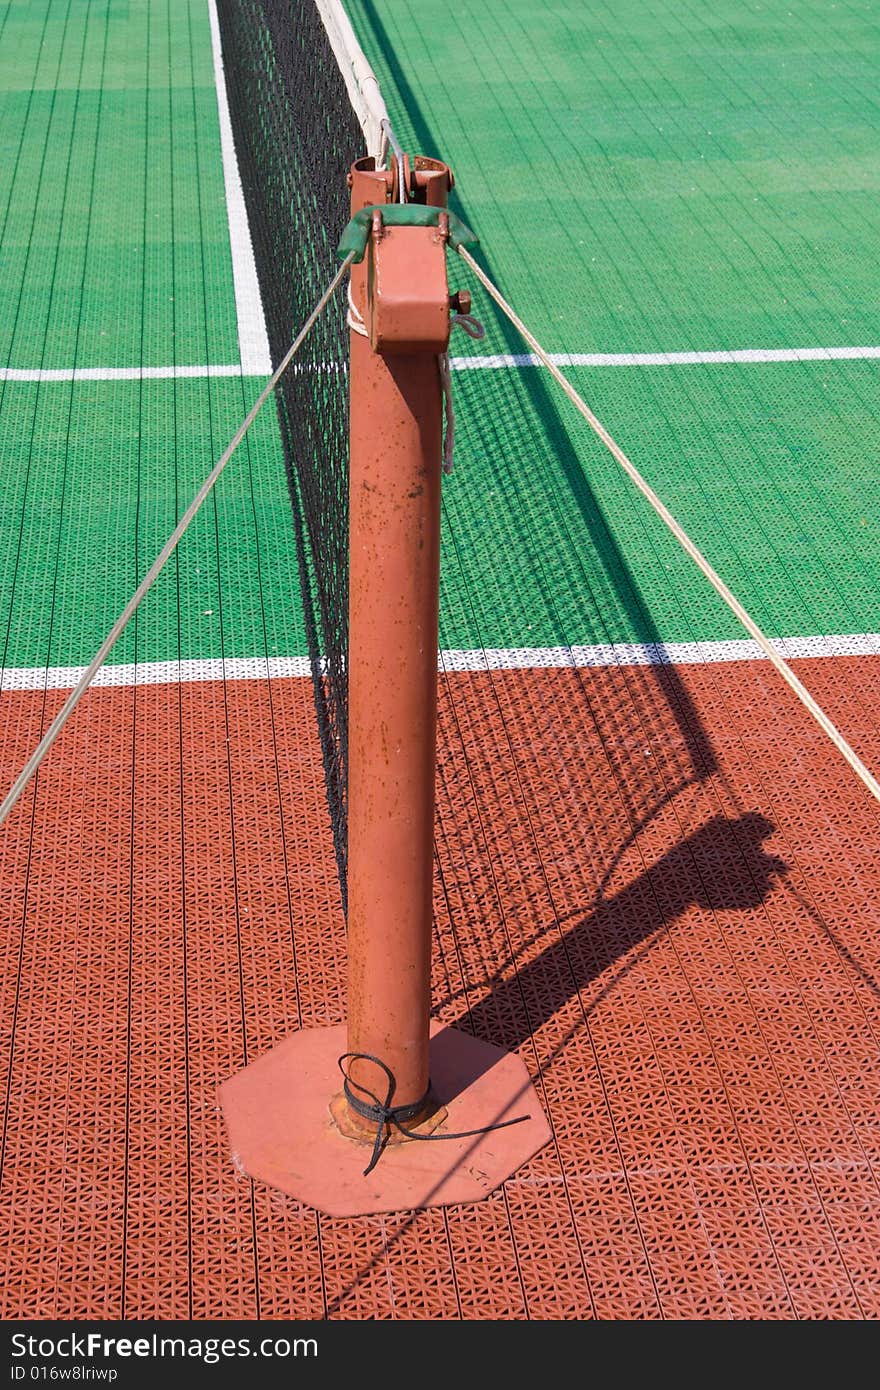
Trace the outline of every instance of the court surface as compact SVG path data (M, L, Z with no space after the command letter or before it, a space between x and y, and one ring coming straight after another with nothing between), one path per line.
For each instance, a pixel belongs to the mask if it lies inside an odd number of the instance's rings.
M457 466L444 484L434 1014L521 1054L539 1085L554 1141L489 1200L474 1206L340 1222L241 1178L230 1161L216 1085L293 1030L344 1018L345 939L301 613L289 499L275 418L266 410L0 838L3 1311L4 1317L875 1317L880 1311L878 810L584 425L475 289L487 339L456 343ZM649 4L465 3L439 10L401 0L351 0L350 14L405 145L453 164L458 203L498 284L798 672L872 769L880 766L880 651L876 266L880 251L875 80L880 34L869 5ZM208 0L15 0L0 9L0 764L4 792L264 382L269 367L228 136L217 44Z

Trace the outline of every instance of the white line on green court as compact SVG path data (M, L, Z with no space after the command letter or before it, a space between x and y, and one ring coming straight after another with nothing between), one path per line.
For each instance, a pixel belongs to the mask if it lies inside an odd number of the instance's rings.
M880 346L767 349L650 353L549 353L550 360L559 367L597 367L711 365L874 360L880 359ZM84 380L90 381L247 376L267 376L271 369L267 354L265 366L252 354L240 364L177 365L146 367L85 367L52 369L0 367L0 381L23 382ZM510 355L476 355L450 358L450 365L454 370L505 369L540 366L539 359L531 353ZM326 364L336 370L337 364Z
M447 671L459 671L705 664L750 660L768 660L756 641L745 638L719 641L632 643L617 643L541 648L486 649L440 652L440 667ZM880 655L880 633L803 636L772 639L772 645L783 656L790 659Z
M91 687L121 687L174 684L226 680L250 680L270 678L302 678L310 675L310 660L306 657L220 658L104 665L95 676ZM0 692L74 688L85 670L85 666L30 668L0 668Z
M624 666L652 666L706 664L767 659L756 642L747 639L706 642L678 643L617 643L536 648L441 650L437 665L443 672L476 672L496 670L573 669ZM93 680L96 687L122 687L217 681L304 678L312 673L308 657L275 657L197 659L105 665ZM880 633L803 636L774 639L773 646L787 659L821 658L880 655ZM29 667L0 669L0 692L74 688L86 667L62 667Z
M748 349L656 352L648 353L548 353L553 365L575 367L654 366L747 364L880 359L880 346L844 346L768 349ZM450 365L456 370L512 368L543 365L535 354L526 354L474 355L450 358Z
M217 97L221 147L229 230L242 374L268 376L272 369L267 335L244 198L235 151L227 97L219 27L215 0L208 0L214 74Z
M0 381L21 382L110 381L177 378L234 377L253 375L264 377L270 370L249 372L238 364L212 364L208 365L182 365L147 367L79 367L68 369L42 369L0 368Z

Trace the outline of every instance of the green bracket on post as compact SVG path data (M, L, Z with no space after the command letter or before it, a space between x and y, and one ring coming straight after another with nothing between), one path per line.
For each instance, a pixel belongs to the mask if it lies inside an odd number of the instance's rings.
M396 226L438 227L441 214L448 218L450 244L454 247L479 245L478 238L457 216L445 209L418 204L398 204L369 205L356 213L344 229L336 253L341 260L352 253L354 262L359 263L363 260L372 223L373 212L381 212L383 225Z

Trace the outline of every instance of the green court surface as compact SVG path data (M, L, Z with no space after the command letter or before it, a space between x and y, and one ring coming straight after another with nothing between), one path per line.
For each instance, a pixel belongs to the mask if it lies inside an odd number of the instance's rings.
M880 456L880 420L872 410L876 362L568 369L568 375L755 616L774 635L875 631L877 626L880 552L874 461ZM448 646L535 646L649 639L682 642L741 637L743 630L568 403L532 369L461 373L455 380L463 425L456 473L446 487L442 645Z
M0 366L18 368L233 363L239 358L207 3L104 3L100 0L17 0L5 9L0 43Z
M880 33L869 6L634 3L613 6L490 0L438 8L396 0L352 0L351 16L406 145L447 158L456 170L458 207L481 236L484 262L547 347L568 354L874 345L876 341L880 108L873 83ZM15 0L0 16L0 369L234 366L239 348L207 0ZM880 424L876 360L570 368L571 378L762 625L776 636L878 631L880 544L876 502ZM710 641L744 634L546 376L534 366L457 371L457 471L444 485L442 647L535 647L625 641ZM84 664L256 394L258 377L226 379L66 381L0 379L0 665L9 668ZM270 407L111 661L305 654L290 506L277 427ZM485 343L454 342L458 354L524 352L478 290L474 307L488 322ZM454 286L468 282L464 266L450 267Z
M780 5L750 0L550 0L471 0L436 8L416 0L351 0L350 13L404 144L449 159L458 180L458 194L502 287L549 350L625 352L876 343L876 263L880 240L877 67L880 20L871 2L840 4L803 0Z
M164 542L178 518L236 428L256 392L254 381L224 380L8 383L3 412L4 540L0 557L0 639L4 644L2 667L77 665L87 661ZM268 410L256 421L233 465L191 527L181 546L113 653L116 662L291 654L305 651L290 506L274 416Z

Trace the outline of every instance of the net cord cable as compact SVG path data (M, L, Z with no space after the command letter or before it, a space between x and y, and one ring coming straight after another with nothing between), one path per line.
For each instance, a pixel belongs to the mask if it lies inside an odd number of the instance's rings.
M340 0L315 0L315 4L343 78L353 108L363 131L367 153L376 159L377 168L384 167L389 142L395 148L399 148L393 133L389 117L376 75L358 42L348 17Z

